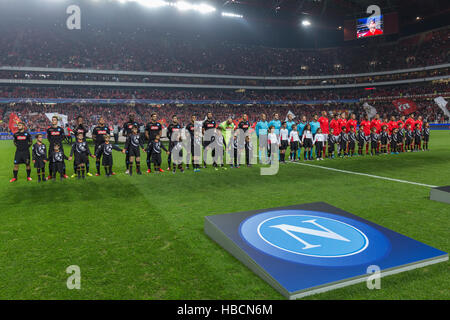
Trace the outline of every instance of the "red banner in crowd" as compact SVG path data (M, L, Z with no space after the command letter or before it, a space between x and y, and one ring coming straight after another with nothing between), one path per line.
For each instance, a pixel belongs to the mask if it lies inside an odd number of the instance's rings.
M11 113L10 116L9 122L9 126L8 126L11 132L14 134L18 131L17 124L18 123L20 122L20 118L14 113Z
M417 111L417 107L416 105L413 101L405 99L401 98L403 99L399 99L392 101L392 102L396 107L399 112L400 112L404 115L408 115L412 113Z

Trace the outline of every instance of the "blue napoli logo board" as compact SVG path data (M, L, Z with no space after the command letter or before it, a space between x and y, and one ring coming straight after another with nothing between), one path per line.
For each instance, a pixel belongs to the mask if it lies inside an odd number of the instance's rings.
M378 265L384 275L396 273L438 262L448 260L448 254L324 203L314 203L302 205L205 217L205 231L208 235L264 279L287 298L296 298L363 281L368 277L367 266Z
M294 262L322 266L346 266L367 263L385 255L390 249L389 242L383 234L368 225L355 220L324 212L297 210L281 210L265 212L252 216L241 223L239 232L242 238L253 247L271 256Z

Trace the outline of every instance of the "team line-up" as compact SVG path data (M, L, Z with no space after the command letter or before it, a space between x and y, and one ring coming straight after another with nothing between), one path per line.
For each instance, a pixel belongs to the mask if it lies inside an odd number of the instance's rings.
M337 114L330 120L325 110L320 118L316 114L309 123L304 115L299 122L294 121L292 115L288 114L286 121L281 121L278 114L273 114L273 119L268 123L266 114L261 114L259 121L252 125L245 113L239 122L234 122L232 116L218 125L209 111L204 121L198 122L193 114L190 123L184 127L179 123L176 116L172 116L172 123L167 127L168 149L161 143L162 126L157 120L157 114L153 113L144 133L138 131L140 126L135 120L134 114L130 114L128 120L123 126L123 135L127 138L123 149L110 141L111 130L100 116L97 126L92 130L92 139L94 143L94 154L90 150L86 138L88 131L82 116L77 117L77 123L74 132L76 140L72 145L69 157L64 153L63 142L65 138L64 129L58 125L58 117L53 117L51 126L47 130L48 150L42 134L36 134L36 143L32 144L32 136L21 122L17 124L18 131L14 135L15 154L12 183L17 181L20 163L26 165L27 181L31 181L31 161L37 170L38 182L56 179L58 172L61 179L67 178L65 160L73 161L73 178L83 178L90 175L89 156L96 159L96 176L101 176L100 167L103 166L107 177L114 175L112 150L116 150L125 154L126 174L132 175L135 164L137 174L141 176L141 150L147 154L147 174L152 172L152 164L155 172L165 172L161 168L161 153L163 149L168 155L168 170L184 172L183 163L188 170L191 163L195 173L200 170L203 153L203 168L208 167L206 162L208 151L212 156L212 163L215 170L220 167L226 169L223 162L224 151L226 147L230 156L228 162L231 168L239 168L241 163L241 153L245 152L245 164L249 167L254 163L252 139L250 133L255 132L258 140L259 157L262 163L271 163L276 159L285 164L287 148L289 148L289 161L301 160L303 147L303 161L313 160L313 148L316 160L322 160L326 157L333 159L337 153L338 157L387 154L395 154L428 150L430 133L429 124L423 121L421 115L416 120L413 113L406 120L404 115L398 119L394 116L381 120L378 114L370 121L367 114L359 124L354 113L346 120L346 113ZM186 160L183 162L183 149L188 150ZM47 162L49 166L49 177L45 172Z

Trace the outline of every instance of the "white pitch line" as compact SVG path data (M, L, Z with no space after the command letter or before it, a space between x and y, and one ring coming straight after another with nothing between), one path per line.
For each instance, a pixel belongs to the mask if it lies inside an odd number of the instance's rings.
M338 172L351 174L365 176L380 179L386 180L403 183L417 185L430 188L436 188L437 186L430 185L414 182L386 177L378 176L369 174L350 171L338 169L322 166L298 162L287 162L290 163L312 167L319 168L332 171L336 171Z

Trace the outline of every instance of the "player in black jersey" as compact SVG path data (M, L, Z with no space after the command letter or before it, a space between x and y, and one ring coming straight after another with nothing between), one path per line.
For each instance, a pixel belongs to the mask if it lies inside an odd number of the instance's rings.
M227 145L224 137L223 136L222 132L220 129L216 128L212 137L211 138L209 146L215 151L217 150L218 151L213 153L213 158L217 155L217 159L214 159L213 166L216 171L220 169L218 169L218 164L220 164L220 167L224 169L224 170L228 170L227 169L224 165L224 155L225 149Z
M77 123L73 131L76 138L80 132L83 136L83 140L86 140L86 134L87 134L89 130L84 124L84 119L80 114L76 119Z
M170 157L170 153L166 148L161 142L160 139L160 135L156 135L154 139L150 141L147 148L147 152L149 153L151 157L151 161L154 165L155 173L163 172L160 167L162 162L161 155L161 149L165 150Z
M400 139L399 133L398 135L399 129L398 128L394 128L390 137L391 154L399 154L399 137Z
M357 135L358 147L358 155L361 156L363 155L364 145L366 141L366 138L364 130L364 125L360 125L359 130Z
M145 152L143 140L138 132L138 126L133 126L131 135L128 136L126 141L125 146L123 153L128 152L129 156L129 174L131 177L132 173L133 162L136 162L136 171L138 175L142 175L140 168L140 147Z
M207 153L209 149L211 149L209 146L212 142L213 137L215 133L215 129L217 126L215 119L214 121L212 112L208 112L207 114L207 118L203 123L202 127L203 143L204 150L203 153L203 167L206 168L206 163ZM212 148L212 157L215 158L215 150L216 149ZM218 166L217 165L214 161L214 167Z
M376 127L372 127L371 132L370 139L371 153L372 157L374 155L378 155L379 136L380 135L376 133Z
M338 156L341 157L348 156L347 149L348 151L348 144L349 140L346 126L344 126L343 125L342 130L339 136L339 145L340 147L338 152Z
M422 129L421 131L420 126L417 122L415 125L414 133L413 131L414 139L414 151L417 152L421 149Z
M251 167L252 166L251 159L251 154L253 157L253 152L254 148L253 144L250 138L248 136L245 142L245 153L246 163L247 167Z
M44 181L45 182L46 181L45 172L45 166L47 162L47 151L46 146L43 142L43 135L39 133L36 137L37 142L33 145L32 152L32 159L34 166L37 170L38 180L38 182Z
M245 152L245 158L248 159L250 158L250 154L248 153L249 151L245 146L249 141L250 143L250 137L247 133L250 127L251 127L251 123L248 120L248 116L247 114L243 114L243 119L238 125L238 129L244 130L243 131L245 135L245 142L244 146ZM242 153L241 152L240 147L238 150L238 154ZM249 164L250 163L246 162L247 166L249 166Z
M73 130L73 131L75 138L81 133L83 136L83 140L86 141L86 135L89 131L89 130L84 124L84 119L80 114L76 119L77 124L76 125ZM86 165L86 173L89 177L93 175L89 172L90 170L89 160ZM77 170L75 162L73 166L74 172L74 174L70 177L75 179Z
M387 126L383 124L382 129L379 139L380 139L381 149L380 149L382 154L387 154L387 147L389 140L389 134L387 130Z
M194 142L194 138L196 129L195 124L196 120L196 116L192 114L191 118L191 122L190 123L186 125L185 129L188 134L189 134L190 142L190 146L191 146L190 150L188 150L186 161L186 169L190 169L189 168L191 162L194 169L194 171L196 171L198 164L194 163L195 150L194 146L195 146ZM201 145L200 148L197 152L201 152Z
M423 134L423 150L429 151L429 144L430 132L429 123L427 122L424 123Z
M328 148L328 158L333 159L335 158L335 145L336 145L338 141L338 137L334 135L334 129L332 128L330 128L330 133L329 133L327 138Z
M57 142L53 147L53 150L51 154L50 165L50 170L53 172L52 177L53 180L56 180L56 174L59 173L60 175L60 180L63 180L64 176L64 171L65 165L64 160L68 160L68 157L65 155L63 150Z
M182 152L182 143L181 145L182 138L181 134L182 126L178 123L178 119L176 115L172 115L172 123L168 126L167 131L167 137L169 140L169 149L170 155L168 158L168 170L172 168L172 172L175 173L177 167L183 173L182 161L181 160L183 155ZM175 160L176 163L172 166L172 160ZM177 156L174 159L174 153Z
M121 151L119 152L124 152L124 149L119 148L117 145L114 145L110 143L110 135L105 135L104 138L104 143L101 144L97 150L95 154L96 158L102 157L102 167L103 165L105 171L106 177L110 177L111 176L113 172L112 171L113 161L112 150Z
M150 142L154 140L157 135L162 136L162 126L157 120L157 115L154 111L151 115L151 119L149 123L145 126L145 137L147 142ZM147 169L148 167L147 173L151 173L151 159L149 154L147 154Z
M348 140L349 138L348 145L348 153L350 157L353 157L355 154L356 143L357 139L354 126L352 124L348 133Z
M411 129L410 123L406 125L405 134L405 152L408 152L413 151L413 146L412 148L413 140L413 132Z
M100 145L104 142L104 136L106 135L110 135L110 130L108 126L106 125L103 117L100 117L98 121L98 125L93 129L92 134L92 138L95 144L94 153L95 154ZM96 176L100 176L100 164L101 158L96 158L96 169L97 171Z
M32 144L32 138L30 134L26 131L24 123L20 122L17 124L18 130L14 135L14 144L16 147L13 172L13 177L9 182L13 182L17 181L18 172L20 164L25 164L26 168L27 176L27 180L30 181L32 180L30 176L31 172L30 161L30 148Z
M199 172L200 170L201 154L202 142L202 138L200 130L195 130L193 140L191 147L192 162L193 164L194 172Z
M88 143L83 139L83 134L79 133L77 137L77 141L72 145L71 151L68 160L71 161L74 155L74 162L76 169L78 179L82 178L83 179L85 178L85 174L86 164L89 162L88 157L96 158L94 157L96 156L91 154Z
M56 168L52 164L53 159L52 154L54 150L54 147L57 143L61 152L64 153L64 149L62 143L64 139L64 129L58 125L58 117L54 116L52 118L52 124L47 130L47 138L50 144L48 149L48 158L50 163L49 167L49 171L50 175L49 175L48 179L51 179L53 175L53 168ZM66 168L64 162L61 164L63 165L62 170L62 176L65 178L69 178L66 174Z
M405 152L405 139L406 131L404 127L402 122L398 122L398 148L399 152Z
M239 146L238 141L238 137L237 135L233 135L231 138L231 145L229 149L230 157L231 158L233 159L233 163L230 164L230 167L233 168L240 168L240 160L238 156Z
M131 135L133 126L139 127L140 125L135 120L135 115L133 114L129 114L129 118L127 122L125 123L124 124L122 130L122 135L125 137L129 137L127 136ZM125 151L126 153L125 159L126 165L126 174L129 174L129 155L127 151Z

